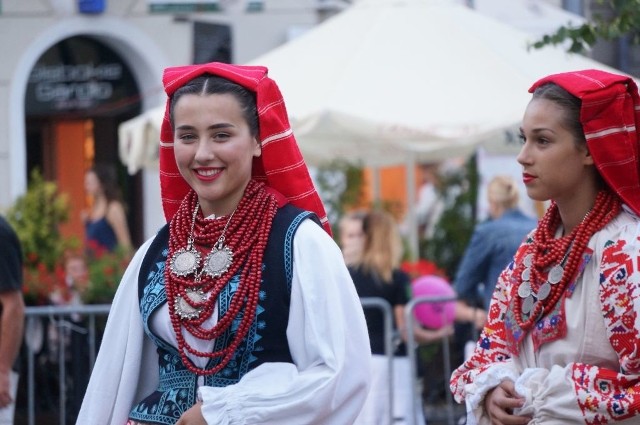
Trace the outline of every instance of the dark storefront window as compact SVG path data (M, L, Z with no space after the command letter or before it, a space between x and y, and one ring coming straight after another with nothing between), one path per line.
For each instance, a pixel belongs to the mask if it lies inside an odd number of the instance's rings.
M193 45L194 58L193 62L196 64L205 63L216 61L217 62L232 63L232 36L230 26L212 23L196 22L194 24L194 47Z

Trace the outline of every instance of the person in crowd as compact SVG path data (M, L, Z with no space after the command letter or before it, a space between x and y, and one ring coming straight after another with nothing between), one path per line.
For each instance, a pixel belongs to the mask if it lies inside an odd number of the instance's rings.
M81 252L70 250L64 254L64 285L56 289L49 294L50 301L55 305L71 305L76 306L82 304L82 294L87 290L89 274L87 264L85 257Z
M50 354L52 362L58 363L61 359L67 363L67 369L70 373L71 380L68 384L66 397L69 403L68 416L76 415L80 408L89 377L89 332L85 317L78 313L73 313L69 317L57 321L51 320L49 326L49 336ZM85 256L81 251L70 250L65 253L64 260L64 279L63 286L54 290L49 297L50 301L55 305L64 306L79 306L83 304L83 295L89 286L89 273ZM65 356L60 356L59 349L64 350Z
M476 226L457 272L454 282L454 288L459 298L456 308L456 320L473 323L480 330L484 325L488 309L496 283L501 272L511 261L516 251L527 235L537 225L537 220L524 214L518 207L519 193L517 184L511 176L499 175L492 178L487 186L487 194L490 219Z
M636 83L629 77L592 69L549 75L535 82L529 91L534 94L525 111L521 128L523 145L517 158L529 198L539 201L551 201L547 211L500 276L489 309L489 317L471 357L452 374L451 389L457 402L467 402L468 424L575 424L638 423L640 416L640 328L636 322L640 313L639 234L640 193L638 125L640 121L640 100Z
M368 336L363 310L337 244L333 240L322 202L317 194L290 127L283 98L264 67L213 63L166 68L163 80L168 99L161 133L160 168L162 201L168 224L136 252L117 291L77 424L159 424L198 425L209 424L352 424L365 402L371 373Z
M16 369L18 355L22 344L25 314L25 306L22 293L23 275L23 261L21 244L16 233L4 217L0 216L0 276L0 425L13 425L17 389L18 373Z
M403 251L403 247L397 223L391 214L381 210L373 210L365 215L362 220L362 229L364 236L364 243L359 262L352 264L349 268L359 296L363 298L381 298L388 302L392 309L393 329L394 335L393 382L388 381L388 360L385 350L385 333L383 312L377 307L364 308L374 365L372 379L372 386L366 404L355 424L387 424L390 418L389 397L390 385L393 385L393 411L394 423L412 423L410 419L415 418L417 424L424 424L425 420L422 408L412 414L412 387L414 383L410 378L410 365L405 343L409 334L406 328L405 315L405 306L408 302L411 292L409 275L399 269ZM439 329L427 329L415 324L411 336L419 343L429 343L453 334L452 326L445 326Z
M340 219L339 226L339 243L345 262L347 266L359 263L361 259L364 243L364 236L362 228L363 219L366 215L366 211L354 211L346 214Z
M131 249L132 244L124 206L117 183L116 172L114 168L106 164L96 164L85 173L85 191L91 198L91 207L89 211L83 212L83 220L85 224L85 244L90 257L98 255L103 252L112 252L119 246L125 249Z
M440 170L441 164L429 162L420 165L422 179L422 183L419 188L415 208L415 217L420 237L429 240L433 237L436 225L444 209L444 202L439 192L440 178Z

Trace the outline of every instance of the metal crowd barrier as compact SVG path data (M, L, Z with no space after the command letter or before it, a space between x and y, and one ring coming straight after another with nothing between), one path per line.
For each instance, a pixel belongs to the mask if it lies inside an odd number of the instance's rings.
M407 350L410 361L410 369L413 394L412 395L411 424L416 425L417 423L415 415L416 409L418 408L419 396L416 391L417 385L417 372L416 368L417 360L417 353L416 355L417 344L412 332L408 332L407 345ZM453 404L453 398L448 384L452 373L450 354L449 338L442 338L442 343L444 362L444 380L447 408L447 417L449 425L454 425L455 419L455 414ZM417 305L423 303L430 303L456 301L457 297L438 297L420 296L412 299L405 307L405 317L407 329L413 329L415 322L414 311Z
M111 304L102 305L58 306L30 306L26 308L25 333L39 326L37 321L42 318L48 318L47 324L53 324L62 336L58 338L57 352L59 377L65 377L67 373L65 361L66 350L64 332L88 332L89 370L93 368L98 348L96 344L96 317L101 316L106 317L110 310ZM374 297L361 298L361 303L364 309L378 309L382 312L384 320L385 354L388 358L389 404L389 424L393 424L393 400L394 392L393 377L393 313L391 305L385 299ZM25 337L25 344L27 355L27 417L28 425L35 425L36 416L35 383L35 355L33 343L29 342L31 338ZM65 379L59 379L59 424L67 424L67 384ZM86 328L79 328L69 319L76 315L88 318ZM48 329L46 328L36 331L42 333L41 338L47 338Z
M37 320L44 317L49 319L48 323L54 325L55 329L65 332L87 332L88 340L88 367L90 372L94 364L98 348L96 344L96 318L100 316L106 317L110 310L111 305L107 304L97 305L63 306L31 306L26 308L25 331L32 329ZM394 382L393 363L393 313L391 305L384 299L375 297L361 298L361 303L364 309L378 309L382 312L384 320L385 354L388 360L389 404L389 424L394 423L393 410ZM35 425L35 374L34 349L25 337L27 357L27 415L28 425ZM411 424L416 425L415 412L419 405L420 396L417 390L417 345L412 332L408 332L407 349L410 362L412 397ZM454 301L456 297L417 297L409 302L405 309L407 329L412 329L415 323L414 310L418 304L439 302ZM63 425L67 423L66 391L66 379L59 379L59 424ZM65 338L59 337L57 350L59 373L59 377L65 377L67 373L65 362ZM449 338L443 338L443 345L445 386L448 384L451 373ZM446 389L448 421L450 425L454 424L453 400L447 385ZM76 329L74 324L70 319L78 314L87 319L85 327ZM46 327L43 331L45 339L47 331Z
M365 297L360 299L362 305L364 309L371 308L376 308L381 310L383 314L384 320L385 355L387 356L388 366L389 398L388 397L389 407L389 424L393 424L394 420L393 403L394 392L393 353L393 313L392 308L389 302L382 298L376 297Z
M48 323L53 325L59 333L57 352L59 371L59 424L65 425L67 421L66 392L66 372L65 357L66 349L64 336L69 332L76 332L87 333L88 345L88 370L91 370L95 361L97 351L96 342L96 316L107 316L111 307L110 303L102 305L60 306L32 306L26 307L25 318L25 332L39 328L38 320L44 317L49 319ZM35 355L32 336L25 335L25 343L27 358L27 417L28 425L35 425L36 416L35 407ZM82 327L77 327L70 318L80 316L87 319L86 325ZM48 338L48 328L38 329L42 338Z

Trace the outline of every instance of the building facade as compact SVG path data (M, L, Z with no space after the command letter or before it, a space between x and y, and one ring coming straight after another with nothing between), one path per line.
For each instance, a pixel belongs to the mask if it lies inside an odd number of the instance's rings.
M95 163L111 163L118 167L134 241L137 245L154 233L162 222L157 171L145 169L130 177L119 160L117 130L120 123L164 102L165 98L161 78L164 67L216 60L242 64L280 45L296 34L316 24L324 9L314 0L46 0L39 1L0 0L0 42L3 54L0 63L0 182L0 212L5 212L27 188L30 173L37 168L49 180L57 181L60 191L68 193L71 206L70 219L62 234L82 236L80 213L88 204L82 183L85 170Z
M0 214L10 207L27 188L30 173L37 168L49 180L56 181L61 191L70 195L70 218L62 234L82 237L83 232L80 213L89 203L82 184L84 171L95 163L111 163L118 168L133 239L136 246L152 235L164 221L161 212L157 170L147 168L130 176L120 161L118 124L165 102L161 79L164 67L217 60L241 64L246 63L289 40L349 4L350 0L42 0L38 1L0 0L0 40L3 56L0 66L0 182ZM593 58L635 75L640 71L637 49L622 40L614 43L599 43L590 54ZM530 0L527 4L533 8L536 2L545 2L588 17L605 11L595 0ZM474 1L464 0L472 8Z

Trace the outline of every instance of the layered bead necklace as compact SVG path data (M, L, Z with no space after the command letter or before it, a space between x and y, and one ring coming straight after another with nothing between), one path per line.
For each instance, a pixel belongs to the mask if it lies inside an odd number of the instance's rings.
M248 332L254 319L259 297L259 291L262 275L262 262L273 219L277 211L277 200L265 190L264 184L251 180L247 186L243 197L235 210L227 220L209 220L204 218L200 210L196 193L191 190L170 223L169 249L164 277L170 318L177 340L179 352L183 362L190 371L198 375L212 375L225 367ZM185 339L183 331L203 340L214 340L229 330L236 319L241 321L233 338L227 346L218 351L204 352L195 349ZM213 327L207 328L203 325L213 314L219 294L236 274L239 274L239 282L228 309ZM188 353L203 358L219 358L219 362L211 369L197 368L189 358ZM206 251L204 264L200 264Z
M518 325L525 332L531 329L539 319L550 312L561 298L580 264L582 256L592 235L601 229L620 212L621 202L615 194L608 190L603 190L598 193L593 207L585 216L578 226L574 228L570 234L555 239L556 232L561 222L558 206L553 202L541 220L533 237L533 243L529 246L522 262L515 271L519 282L517 286L517 295L514 305L514 313Z

